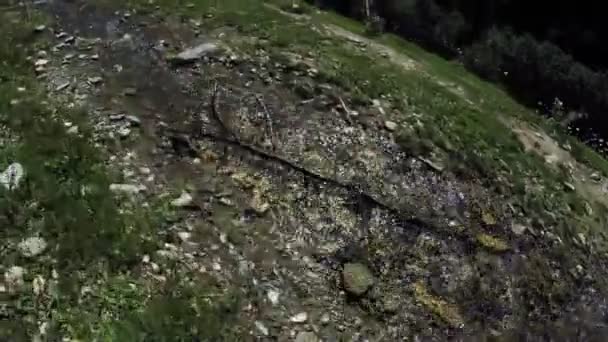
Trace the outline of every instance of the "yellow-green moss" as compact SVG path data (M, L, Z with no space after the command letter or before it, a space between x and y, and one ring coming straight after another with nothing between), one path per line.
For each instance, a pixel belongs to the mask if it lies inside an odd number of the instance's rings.
M461 314L459 309L454 305L430 293L422 281L419 281L414 284L414 293L416 300L424 306L435 315L453 327L461 327L464 323L464 319Z
M507 243L501 239L498 238L485 233L480 233L475 237L478 243L485 248L494 252L504 252L510 249Z

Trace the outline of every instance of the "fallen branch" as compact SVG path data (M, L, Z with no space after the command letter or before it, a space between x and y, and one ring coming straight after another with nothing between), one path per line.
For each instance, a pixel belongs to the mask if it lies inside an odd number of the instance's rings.
M233 138L236 138L233 132L232 132L219 114L217 107L217 103L219 94L219 87L217 82L214 82L211 92L211 96L210 111L213 117L218 123L223 131L228 134Z
M342 98L343 97L339 97L339 98L341 105L345 112L346 116L346 121L350 124L352 125L351 115L351 111L348 108L346 104Z
M259 95L256 94L255 97L258 103L263 109L265 113L266 120L269 132L270 139L272 147L272 150L275 151L276 149L275 141L274 137L273 128L272 117L271 117L267 107Z
M385 210L391 215L402 220L405 223L420 225L425 225L413 216L408 217L399 209L391 206L362 189L361 184L350 184L344 183L332 178L327 177L310 170L282 157L241 141L237 135L225 124L218 110L216 105L219 86L215 82L212 92L210 108L211 114L228 136L224 137L201 130L195 133L195 137L201 139L209 139L219 143L235 147L265 160L273 162L283 167L300 173L307 178L314 180L320 183L329 184L335 187L343 189L353 196L360 204L365 206L365 204ZM177 132L172 133L182 137L187 133Z

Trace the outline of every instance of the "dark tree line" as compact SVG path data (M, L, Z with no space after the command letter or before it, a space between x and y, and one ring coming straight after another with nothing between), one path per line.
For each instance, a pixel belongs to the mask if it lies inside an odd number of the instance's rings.
M587 117L576 123L584 129L590 127L608 128L608 76L604 70L608 65L608 44L603 44L605 21L600 1L584 1L574 7L571 1L542 2L517 0L310 0L319 5L329 7L344 14L363 20L369 20L369 15L381 18L385 29L399 34L447 57L460 59L468 68L486 79L503 84L519 99L530 105L544 104L545 108L550 106L557 97L571 110L587 113Z

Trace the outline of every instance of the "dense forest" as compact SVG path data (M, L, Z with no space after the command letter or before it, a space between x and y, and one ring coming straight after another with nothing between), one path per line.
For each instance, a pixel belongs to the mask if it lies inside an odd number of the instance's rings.
M565 107L565 112L570 112L565 123L573 125L580 129L581 138L594 145L598 142L597 134L603 135L604 141L608 136L608 116L604 115L608 108L608 75L605 71L608 63L608 46L602 42L605 24L604 13L600 10L601 2L586 1L578 6L573 6L572 2L558 1L552 3L515 0L313 0L316 5L330 8L347 15L372 23L371 27L397 33L426 47L446 57L460 60L466 67L488 80L502 84L521 101L546 113L550 112L557 98Z

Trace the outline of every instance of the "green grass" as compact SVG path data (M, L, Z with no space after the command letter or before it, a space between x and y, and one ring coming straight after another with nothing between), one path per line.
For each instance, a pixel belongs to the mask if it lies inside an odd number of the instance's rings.
M132 201L114 196L109 190L109 185L119 180L113 170L106 168L105 153L92 144L92 131L84 112L64 108L48 99L33 71L33 65L25 58L48 45L41 34L35 34L33 28L45 18L37 16L29 19L19 12L3 12L0 27L4 39L0 45L0 137L4 143L0 147L0 169L4 170L13 161L23 165L27 176L18 188L10 191L0 187L0 227L2 272L16 264L26 269L25 286L14 293L0 294L3 304L0 314L0 340L29 341L38 333L40 323L46 322L48 340L59 340L63 337L108 341L191 340L196 336L208 340L220 340L234 316L235 300L226 301L223 292L201 284L196 278L174 271L180 279L159 283L147 282L138 269L142 256L158 249L160 244L155 235L165 216L160 206L144 209ZM29 236L42 236L49 244L44 253L32 258L23 257L15 246ZM45 287L42 294L32 293L32 281L38 277L44 279ZM66 120L78 125L80 134L69 134L65 125ZM25 92L17 91L24 86Z

